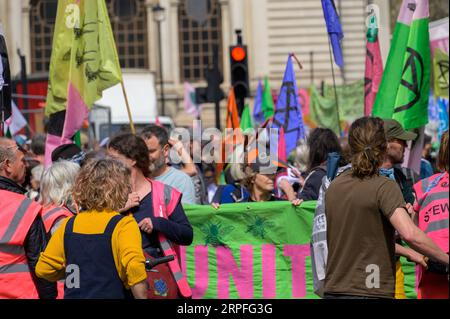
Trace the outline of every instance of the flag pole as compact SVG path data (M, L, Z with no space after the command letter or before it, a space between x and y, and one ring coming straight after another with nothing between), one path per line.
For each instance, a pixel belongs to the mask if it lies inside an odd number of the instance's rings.
M136 132L134 124L132 119L131 112L129 104L127 95L123 81L123 78L120 83L121 83L121 85L123 93L125 100L127 111L130 123L131 132L134 134L136 134Z
M336 104L336 113L338 122L339 134L341 136L343 135L341 130L340 117L339 108L338 97L336 87L336 82L334 69L333 64L332 52L331 45L331 40L329 36L329 42L328 40L329 48L329 52L331 69L332 73L333 83L334 92Z
M0 103L1 103L0 108L1 111L0 116L0 137L2 137L5 135L4 132L5 113L4 106L4 91L3 89L1 90ZM4 86L8 85L5 82Z

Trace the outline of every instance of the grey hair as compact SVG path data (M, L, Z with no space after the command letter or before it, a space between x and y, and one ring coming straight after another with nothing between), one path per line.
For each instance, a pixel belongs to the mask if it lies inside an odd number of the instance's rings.
M44 166L41 164L32 169L31 172L32 178L37 181L40 181L44 170Z
M13 142L10 138L0 137L0 169L3 165L4 161L9 160L13 160L17 157L15 157L15 153L11 144Z
M308 166L309 154L309 149L308 145L304 142L302 142L297 145L295 149L295 154L294 165L302 172L306 171Z
M245 156L244 147L242 144L238 144L235 148L233 152L228 156L228 158L227 162L230 163L230 172L233 179L238 181L242 180L245 176L244 169Z
M76 178L80 169L79 165L69 161L60 160L45 170L42 174L40 182L40 193L39 202L44 206L52 204L59 206L63 205L72 206L72 199L71 192Z

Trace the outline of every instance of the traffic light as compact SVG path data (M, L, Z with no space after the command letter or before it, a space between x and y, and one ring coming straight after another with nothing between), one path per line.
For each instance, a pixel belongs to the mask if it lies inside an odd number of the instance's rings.
M234 46L230 46L230 58L231 80L231 84L234 88L236 99L238 106L239 112L241 115L245 102L245 98L249 96L250 94L248 63L247 46L240 44Z

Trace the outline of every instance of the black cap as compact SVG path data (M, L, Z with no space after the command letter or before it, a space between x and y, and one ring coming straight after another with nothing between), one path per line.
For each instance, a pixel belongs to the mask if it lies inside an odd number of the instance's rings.
M59 146L52 152L51 156L52 162L55 162L59 160L59 159L68 160L72 158L76 155L83 151L75 144L64 144Z

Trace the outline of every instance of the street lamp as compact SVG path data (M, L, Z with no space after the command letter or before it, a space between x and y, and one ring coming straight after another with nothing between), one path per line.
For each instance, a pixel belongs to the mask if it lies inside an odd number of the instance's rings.
M153 16L154 21L157 23L158 29L159 54L159 62L160 84L160 89L162 109L162 115L165 116L165 104L164 87L163 70L162 55L161 28L161 24L165 19L165 8L161 7L159 1L157 5L156 5L152 8Z

